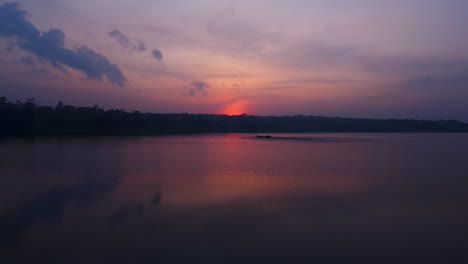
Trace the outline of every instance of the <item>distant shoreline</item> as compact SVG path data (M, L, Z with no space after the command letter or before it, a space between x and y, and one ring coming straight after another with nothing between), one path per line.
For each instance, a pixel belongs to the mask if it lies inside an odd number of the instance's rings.
M294 116L260 116L242 115L234 116L207 114L171 114L143 113L136 111L129 112L115 109L105 110L98 107L78 107L65 105L60 102L54 107L37 105L33 99L24 102L10 103L4 97L0 97L0 137L38 137L95 136L141 136L164 135L182 135L216 133L342 133L468 133L468 124L454 120L443 120L435 121L408 119L370 119L311 116L298 115Z
M110 133L59 133L37 134L6 135L0 134L0 140L17 139L41 139L39 138L47 139L70 138L89 138L98 137L123 138L128 137L130 138L147 137L182 136L200 136L236 134L251 134L253 139L256 139L255 135L260 134L265 134L262 132L206 132L182 133L158 133L160 134L152 133L118 133L112 132ZM272 139L276 139L275 135L282 134L357 134L422 134L451 134L455 135L460 134L468 134L468 131L460 132L362 132L358 131L354 132L348 132L333 131L329 132L279 132L269 133L272 137Z

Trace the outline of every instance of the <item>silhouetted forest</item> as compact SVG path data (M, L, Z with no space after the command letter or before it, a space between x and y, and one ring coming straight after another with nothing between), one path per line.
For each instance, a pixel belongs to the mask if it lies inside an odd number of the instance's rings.
M60 101L55 107L38 105L34 99L30 99L25 102L10 103L5 97L0 97L0 136L31 136L64 135L142 135L188 133L210 133L243 132L268 133L283 132L468 132L468 124L452 120L427 121L410 119L402 120L389 119L385 120L345 118L332 118L316 116L291 116L269 117L244 115L234 116L206 114L171 114L143 113L136 111L129 112L117 109L103 110L97 106L91 107L77 107L64 104Z

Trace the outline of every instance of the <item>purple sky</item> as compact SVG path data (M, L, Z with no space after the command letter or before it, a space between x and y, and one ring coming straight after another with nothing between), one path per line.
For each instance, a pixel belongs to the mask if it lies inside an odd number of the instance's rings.
M180 112L273 115L303 114L352 117L442 119L468 120L468 1L464 0L261 0L69 0L26 0L15 3L0 0L0 95L15 101L35 97L40 104L55 104L59 100L76 105L98 105L102 107L157 112Z

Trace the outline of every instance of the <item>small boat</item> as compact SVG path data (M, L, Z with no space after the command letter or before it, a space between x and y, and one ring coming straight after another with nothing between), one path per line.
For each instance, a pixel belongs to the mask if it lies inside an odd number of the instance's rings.
M269 135L263 136L261 135L257 135L257 139L258 138L268 139L273 138Z

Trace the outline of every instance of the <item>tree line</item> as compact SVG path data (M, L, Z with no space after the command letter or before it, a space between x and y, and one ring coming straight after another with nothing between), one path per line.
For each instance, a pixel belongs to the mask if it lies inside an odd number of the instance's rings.
M127 111L120 109L105 110L97 106L91 107L79 107L68 105L58 102L56 106L38 105L35 99L29 99L24 102L18 101L16 103L10 102L4 97L0 97L0 136L85 135L142 135L188 133L241 133L245 132L262 133L289 132L293 133L310 132L468 132L468 124L453 120L444 120L432 121L408 119L390 119L384 120L348 118L336 118L298 115L294 116L253 116L245 114L236 116L205 114L192 114L186 113L172 114L144 113L137 111Z

